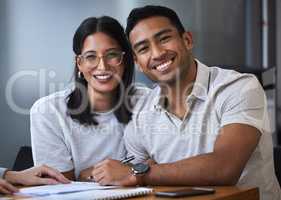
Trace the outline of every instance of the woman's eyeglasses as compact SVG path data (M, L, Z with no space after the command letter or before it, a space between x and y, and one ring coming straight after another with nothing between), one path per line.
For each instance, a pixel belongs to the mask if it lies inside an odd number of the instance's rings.
M123 60L123 55L124 57L125 52L119 51L110 51L105 54L106 55L100 56L99 56L94 52L87 52L78 56L79 57L82 59L83 64L84 64L90 67L97 67L100 62L101 58L103 58L103 61L107 64L111 66L117 66L121 64Z

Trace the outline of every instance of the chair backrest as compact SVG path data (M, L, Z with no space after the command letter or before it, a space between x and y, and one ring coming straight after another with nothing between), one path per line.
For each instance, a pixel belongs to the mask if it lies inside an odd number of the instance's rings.
M20 148L15 161L12 169L15 171L18 171L30 168L31 166L32 168L34 164L33 161L32 154L32 150L30 146L22 146Z
M280 146L276 146L275 148L274 146L274 159L275 171L277 178L279 182L280 187L281 185L281 148Z

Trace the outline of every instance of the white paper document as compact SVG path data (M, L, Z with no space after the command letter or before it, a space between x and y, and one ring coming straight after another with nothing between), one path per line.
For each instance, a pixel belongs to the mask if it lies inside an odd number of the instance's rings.
M91 190L100 190L116 188L119 186L102 186L97 183L93 182L72 182L69 184L63 184L51 185L39 186L24 188L20 189L19 193L17 194L21 195L40 196L55 194L60 194L67 193L84 191Z
M147 195L152 193L154 191L150 188L140 187L136 188L120 188L104 190L92 190L80 192L71 193L63 194L57 194L45 196L36 197L28 198L28 200L104 200L121 199L139 196Z

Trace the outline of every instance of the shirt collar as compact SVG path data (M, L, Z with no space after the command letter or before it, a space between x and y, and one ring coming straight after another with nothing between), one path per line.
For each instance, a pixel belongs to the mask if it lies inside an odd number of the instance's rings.
M195 61L197 64L197 69L196 78L193 86L192 91L188 97L187 98L187 99L191 98L195 98L194 97L202 100L206 100L207 98L209 87L209 82L210 74L209 67L200 62L199 60L195 59ZM152 108L159 109L157 110L164 108L165 97L161 96L161 89L158 85L155 89L155 95L151 105L154 107Z
M164 97L161 96L161 88L157 85L155 89L153 90L155 90L154 93L155 94L154 97L152 101L152 109L161 110L163 107Z
M195 60L197 64L197 72L195 82L193 86L192 92L191 92L190 96L194 96L202 100L206 100L208 93L209 88L209 84L210 74L209 67L200 62L199 60L195 59Z

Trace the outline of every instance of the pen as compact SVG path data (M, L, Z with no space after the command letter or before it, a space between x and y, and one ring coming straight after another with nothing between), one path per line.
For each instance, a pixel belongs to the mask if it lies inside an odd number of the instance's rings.
M125 159L123 159L119 161L123 164L126 164L135 159L135 157L134 156L131 156L127 157L123 158ZM86 178L88 179L86 180L90 181L94 181L93 178L93 176L90 176Z
M131 157L127 157L125 158L120 161L122 164L126 164L135 159L135 157L133 156L129 156Z

